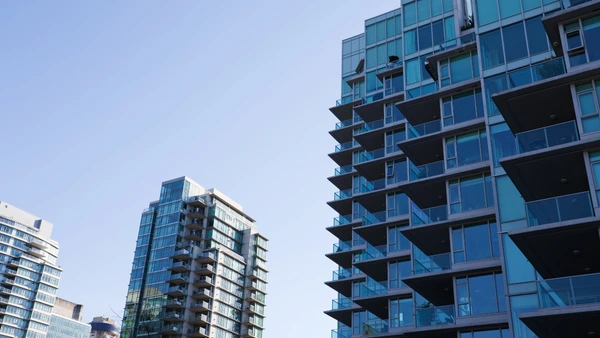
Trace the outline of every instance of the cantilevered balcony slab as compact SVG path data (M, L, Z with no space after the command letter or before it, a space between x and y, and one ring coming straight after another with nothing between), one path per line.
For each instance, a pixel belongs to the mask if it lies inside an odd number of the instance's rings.
M575 120L575 113L570 84L600 76L600 69L598 63L591 63L576 68L568 73L498 93L492 96L496 105L510 129L515 134L525 131L539 128L554 124Z
M409 260L411 255L411 250L401 250L403 251L389 252L382 256L369 259L362 260L359 262L355 262L354 266L372 278L378 281L387 280L387 276L388 264L391 261L405 260Z
M491 259L467 262L446 266L433 262L441 271L434 271L401 278L403 282L435 305L440 305L449 304L454 302L453 283L453 277L463 275L476 274L497 271L501 271L501 260L497 258Z
M347 269L352 267L353 257L354 253L359 253L366 248L366 245L362 245L358 246L354 246L346 248L342 246L336 249L334 248L334 252L325 255L335 263L343 268Z
M527 201L538 200L551 197L570 194L588 190L589 186L586 167L582 151L600 145L600 138L596 135L590 135L591 137L582 136L582 140L568 143L508 157L501 159L500 163L523 198Z
M352 189L352 183L353 177L356 173L352 165L347 165L347 166L336 168L333 176L328 177L328 180L338 188L338 189L343 190Z
M343 241L348 241L352 240L352 229L362 224L362 218L353 219L351 214L345 216L339 217L334 218L334 225L326 228L331 234Z
M343 121L353 118L353 109L355 105L358 105L362 103L362 99L360 98L350 102L332 107L328 109L335 115L335 116L338 120Z
M332 310L324 311L324 313L347 326L351 327L352 323L352 313L361 309L357 304L353 303L348 305L336 306L334 299L334 305L332 306Z
M385 218L385 220L380 222L375 222L368 224L364 223L353 229L356 233L368 242L375 246L387 244L387 231L389 226L408 225L409 221L409 214L393 217Z
M432 121L440 118L440 98L450 95L460 93L464 91L472 90L481 86L479 77L453 85L441 88L433 93L409 100L398 103L396 106L402 113L410 124L417 125Z
M352 297L352 287L354 282L362 282L366 280L366 274L352 274L348 273L346 274L335 271L334 272L333 280L325 282L325 284L337 292L349 298Z
M335 151L327 155L340 166L344 166L352 164L353 152L359 149L360 147L354 144L351 141L344 144L339 144L335 146Z
M381 99L355 107L354 111L367 123L382 119L384 118L384 114L385 104L404 99L404 90L387 96L385 96Z
M354 135L354 139L365 149L369 151L386 147L385 146L385 140L386 132L391 131L405 127L406 121L404 120L393 122L395 123L384 124L382 119L381 122L376 121L377 125L373 126L374 129L369 130L365 131L361 131L361 133Z
M421 221L417 224L415 210L413 210L413 214L412 225L401 229L402 234L423 252L428 255L434 255L450 251L450 227L467 223L472 223L495 219L496 208L491 207L455 214L448 215L447 206L446 204L434 208L439 210L430 211L424 210L427 215L426 219Z
M336 123L336 129L329 131L329 133L336 141L340 143L344 143L352 140L353 131L356 126L352 123L352 119Z
M380 294L375 294L362 297L356 297L352 300L362 308L369 311L381 319L388 319L389 315L388 305L390 299L408 298L412 298L412 290L407 287L401 288L389 289L385 292Z
M339 214L352 214L352 198L351 189L343 192L338 192L334 194L334 200L327 202L327 204ZM347 191L351 192L348 194L346 194Z
M559 29L559 25L566 21L575 20L582 16L584 16L595 11L600 10L600 0L570 0L569 3L571 7L556 12L543 18L542 22L545 28L549 40L554 49L556 55L561 56L563 55L562 47ZM564 3L567 1L563 0L561 1Z
M480 129L485 127L485 118L478 118L457 124L441 128L441 130L420 136L409 138L397 144L404 154L416 165L420 165L441 160L444 156L443 149L444 140L446 137ZM420 126L414 124L412 128L417 128ZM410 137L410 129L408 132Z
M543 278L553 278L595 272L600 272L600 239L599 234L600 218L596 216L582 218L512 230L507 233L528 260Z
M406 337L429 338L457 338L457 331L464 331L494 329L508 328L508 314L504 312L502 313L496 313L474 316L456 317L453 312L448 314L440 313L436 313L432 315L431 323L427 323L427 319L422 317L417 317L417 326L405 329L404 333ZM420 325L419 321L424 321Z
M381 82L383 83L386 76L388 76L396 74L403 73L404 69L404 65L403 60L398 60L394 62L388 62L387 65L386 69L377 73L376 75Z
M384 156L354 164L354 167L358 173L366 178L371 181L383 178L385 177L386 166L386 162L392 161L406 157L402 151L396 151L396 152L385 154Z
M538 337L551 338L580 337L597 337L600 333L600 304L596 303L582 306L563 308L554 308L542 309L532 312L521 313L519 317Z

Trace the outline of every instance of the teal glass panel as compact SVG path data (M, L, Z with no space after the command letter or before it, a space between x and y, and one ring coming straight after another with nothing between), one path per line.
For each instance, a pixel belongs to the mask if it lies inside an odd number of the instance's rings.
M353 90L352 89L348 83L347 84L347 79L351 78L350 77L349 75L348 77L344 77L342 80L342 95L344 95L349 93Z
M395 29L395 23L394 18L390 18L386 20L386 37L388 38L392 37L396 34Z
M434 16L441 15L443 12L443 5L442 0L431 0L431 8L432 16Z
M431 25L427 24L422 26L418 28L419 44L418 42L419 48L421 50L432 47L432 34Z
M385 21L381 21L376 24L377 32L377 42L382 41L386 39L386 23Z
M462 211L465 212L485 208L486 206L486 201L484 183L482 177L476 177L472 178L461 180L460 185L461 203Z
M539 53L549 51L549 46L547 40L547 36L541 20L542 16L537 17L526 20L525 24L527 33L527 39L529 50L529 55L534 55ZM535 0L539 4L539 0Z
M378 45L377 48L377 64L378 66L386 64L388 59L387 58L387 50L385 42L384 44Z
M396 44L396 56L397 56L401 59L403 59L403 48L402 39L400 38L395 40Z
M446 41L454 39L456 35L454 21L454 17L449 17L444 19L445 33L445 39Z
M450 72L452 84L458 83L472 78L471 57L469 53L454 57L450 59Z
M472 61L473 73L473 77L476 78L480 77L479 66L477 52L475 51L473 51L471 57Z
M444 12L449 12L453 10L453 0L444 0L443 2Z
M416 3L412 2L414 3L407 4L403 6L404 8L404 26L408 26L416 23L417 18L416 13Z
M526 11L537 8L541 7L540 0L522 0L523 10ZM531 41L530 39L529 41Z
M519 313L529 312L533 312L539 308L538 302L538 298L537 294L528 294L530 295L514 296L510 297L511 312L513 324L513 336L521 338L538 338L519 318Z
M484 83L485 87L487 105L488 111L488 115L491 116L496 115L500 113L493 100L491 96L494 94L508 89L506 75L504 74L501 74L485 79Z
M477 15L476 15L478 22L479 26L481 26L498 21L498 12L495 1L485 0L476 0Z
M407 55L410 54L414 53L418 50L417 39L417 33L416 29L412 30L411 30L404 33L404 50Z
M366 66L367 68L371 68L377 66L377 47L373 47L366 50Z
M418 21L420 22L426 20L430 18L430 0L417 0L417 7Z
M521 1L519 0L501 0L500 2L499 0L500 12L501 18L504 19L517 14L521 13Z
M581 112L583 116L591 115L596 113L596 106L594 98L594 93L592 92L588 92L590 93L579 94L578 96Z
M445 41L444 30L444 25L443 20L439 20L437 21L432 23L433 43L434 46L438 46L444 42Z
M420 70L418 58L417 58L410 60L406 61L406 72L405 76L407 84L410 84L415 83L420 81Z
M473 261L491 258L492 257L491 248L489 228L488 223L479 225L464 227L465 244L466 256L467 261Z
M521 195L512 182L509 177L505 175L506 176L500 176L496 178L496 183L497 195L499 206L500 222L508 222L521 219L525 219L525 210L524 201L521 196Z
M508 73L508 84L510 88L513 88L528 84L532 82L532 76L530 67L526 67L521 69L513 71Z
M483 68L486 69L502 64L504 64L504 58L502 42L501 34L499 29L480 35L480 41L482 50L482 54Z
M595 163L597 164L593 164L594 179L595 183L595 188L598 189L600 188L600 163Z
M369 93L377 90L377 81L379 81L376 75L376 71L371 71L373 72L368 72L366 75L366 89L367 93Z
M366 44L369 45L374 43L377 41L376 30L376 26L377 25L373 24L366 27Z
M600 59L600 44L596 42L600 41L600 15L598 15L593 17L582 20L584 35L586 42L586 51L589 58L590 62L595 61Z
M401 34L402 30L402 16L400 15L396 15L394 19L395 19L395 26L396 30L395 33L396 35Z
M389 59L389 56L393 56L396 55L396 42L395 40L387 43L387 55Z
M496 291L494 287L495 284L494 275L485 275L481 276L473 277L468 278L468 285L470 298L471 314L474 315L493 313L498 311L496 303Z
M589 117L582 120L582 123L583 127L585 133L600 130L600 119L597 115L593 117Z
M504 27L503 30L503 34L505 38L506 43L504 45L506 62L509 62L527 57L527 43L525 37L524 26L522 22Z

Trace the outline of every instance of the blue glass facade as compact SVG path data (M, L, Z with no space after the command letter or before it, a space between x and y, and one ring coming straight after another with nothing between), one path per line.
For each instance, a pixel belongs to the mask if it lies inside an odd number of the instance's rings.
M79 321L53 314L50 319L50 328L47 335L48 338L86 338L90 337L91 328L89 324L83 323Z
M440 337L580 337L600 334L600 328L594 319L600 314L600 268L596 259L600 253L600 132L600 21L598 0L401 0L400 8L365 21L365 32L342 42L342 97L330 110L340 121L330 133L340 145L329 156L339 167L329 179L339 190L328 204L339 214L327 230L338 238L332 252L326 255L339 266L327 284L339 294L326 313L338 322L331 338L346 338L360 335Z
M218 191L205 189L186 177L162 183L159 201L150 203L149 207L142 213L121 333L121 337L156 337L186 335L201 337L215 337L238 338L248 332L257 337L262 336L267 276L266 264L267 240L257 232L253 219L242 212L240 207Z

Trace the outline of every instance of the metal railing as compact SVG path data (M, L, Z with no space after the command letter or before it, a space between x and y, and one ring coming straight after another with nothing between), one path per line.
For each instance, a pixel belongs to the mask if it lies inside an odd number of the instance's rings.
M430 177L443 174L445 171L445 165L443 160L439 161L417 166L412 163L412 161L409 161L410 166L410 180L413 181Z
M413 126L407 123L408 129L408 139L412 139L430 134L441 131L441 120L435 120L429 122Z
M422 209L418 208L413 202L412 207L412 214L411 225L416 226L434 223L447 220L448 218L448 209L446 204L434 207Z
M600 273L567 277L538 281L538 294L541 308L546 308L572 306L600 303Z
M337 129L341 129L352 125L353 123L353 119L350 119L342 121L336 123L335 127L336 131Z
M519 133L515 137L518 145L517 150L518 153L524 153L551 147L562 144L574 142L579 140L579 136L575 122L576 121L568 121L568 122Z
M348 189L346 190L345 190L337 192L334 193L334 200L339 200L348 198L352 197L352 189Z
M419 256L415 255L414 260L414 274L416 275L420 274L450 270L452 266L450 253L445 253L429 256L425 256L423 255Z
M454 305L448 305L444 306L440 306L418 307L415 309L416 321L416 326L419 327L434 326L441 325L454 324L456 323L455 314L455 309Z
M595 216L589 191L577 193L545 199L530 202L526 203L527 219L528 226L535 226L571 220Z

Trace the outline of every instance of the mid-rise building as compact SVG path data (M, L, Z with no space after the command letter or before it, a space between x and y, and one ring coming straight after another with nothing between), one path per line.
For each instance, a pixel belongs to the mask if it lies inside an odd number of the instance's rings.
M53 308L48 331L46 338L89 338L91 326L89 324L82 322L82 315L83 305L71 302L57 297Z
M267 279L266 261L267 239L258 233L254 219L245 213L240 205L216 189L206 189L186 176L161 183L159 200L152 202L142 214L125 308L121 334L121 338L146 337L202 337L221 338L262 337Z
M106 317L102 316L100 317L94 317L91 323L90 322L91 328L90 338L119 338L119 328L115 325L115 321L113 319Z
M46 337L51 323L54 304L62 270L56 264L59 247L57 243L50 238L53 224L49 222L4 202L0 202L0 270L2 274L0 278L0 337L30 337L41 338Z
M398 9L366 20L364 32L342 41L341 99L330 110L339 121L330 133L339 143L329 156L339 166L329 179L339 190L328 204L339 214L327 230L337 238L327 257L338 265L327 285L339 293L326 313L338 322L331 337L342 338L376 335L380 337L541 338L600 337L600 81L600 0L402 0Z

